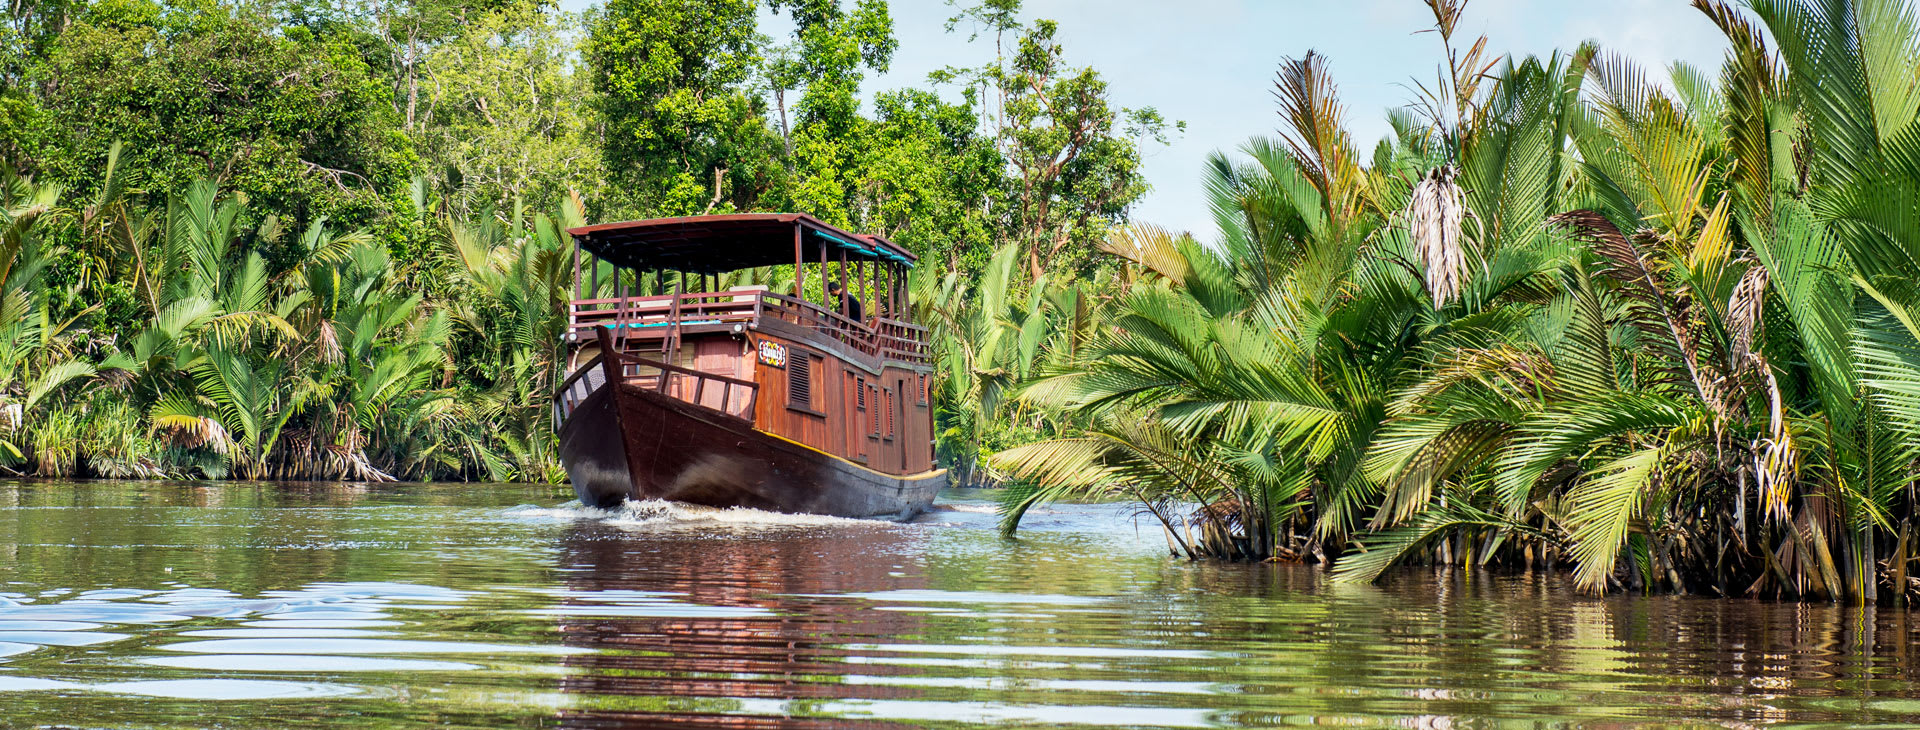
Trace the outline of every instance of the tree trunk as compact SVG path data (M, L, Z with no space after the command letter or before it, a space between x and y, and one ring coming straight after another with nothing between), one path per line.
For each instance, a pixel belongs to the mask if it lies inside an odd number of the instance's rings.
M784 101L784 89L775 89L776 102L780 120L780 127L784 145L785 155L785 165L790 172L793 168L792 156L793 151L787 110Z
M406 116L406 129L410 134L414 131L418 89L417 78L418 49L417 40L417 32L410 27L408 37L407 71L408 81L408 98Z

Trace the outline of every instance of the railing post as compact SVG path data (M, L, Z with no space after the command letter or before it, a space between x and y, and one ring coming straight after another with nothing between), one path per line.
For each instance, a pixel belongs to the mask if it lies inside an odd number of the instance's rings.
M604 325L596 326L596 332L601 349L602 367L609 387L624 381L624 374L620 365L620 355L614 348L614 340L611 330Z

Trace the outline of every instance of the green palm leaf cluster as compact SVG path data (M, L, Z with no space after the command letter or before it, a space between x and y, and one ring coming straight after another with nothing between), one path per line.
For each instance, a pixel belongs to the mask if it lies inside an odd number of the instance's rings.
M929 266L914 269L909 282L917 321L929 325L936 370L931 388L935 407L935 450L957 486L988 486L1002 481L984 457L1004 448L1059 434L1061 425L1046 412L1012 396L1019 383L1076 360L1090 332L1096 329L1097 308L1090 293L1110 288L1108 280L1076 281L1044 275L1030 281L1022 278L1021 246L1011 243L996 250L976 280L970 282L960 270L941 273Z
M1276 80L1283 134L1213 158L1206 182L1222 237L1211 246L1133 228L1105 247L1127 274L1079 356L1025 381L1018 397L1065 424L1060 438L1001 451L991 462L1018 482L1018 511L1051 499L1112 495L1137 500L1167 528L1174 551L1196 556L1327 560L1339 580L1373 581L1398 564L1566 566L1586 591L1639 590L1871 600L1910 594L1914 491L1920 460L1920 98L1920 17L1899 0L1696 0L1695 7L1729 37L1731 49L1718 75L1680 64L1660 81L1629 60L1590 46L1546 59L1488 59L1484 39L1460 46L1452 34L1463 3L1430 0L1448 60L1411 109L1392 114L1393 133L1365 160L1351 144L1324 57L1287 61Z
M554 449L546 392L559 375L565 300L572 295L571 250L562 231L582 218L577 202L552 217L516 211L471 223L435 216L422 199L414 212L448 254L426 261L393 261L387 245L365 233L336 231L320 218L296 233L285 222L204 181L161 201L119 189L110 168L100 197L83 208L64 206L61 189L10 176L5 189L4 285L0 287L0 459L8 469L46 476L187 477L377 481L442 478L555 481L562 475ZM118 291L117 312L96 305L54 322L56 296L43 275L50 256L82 257L96 273L76 291ZM81 320L115 324L88 330L75 325Z

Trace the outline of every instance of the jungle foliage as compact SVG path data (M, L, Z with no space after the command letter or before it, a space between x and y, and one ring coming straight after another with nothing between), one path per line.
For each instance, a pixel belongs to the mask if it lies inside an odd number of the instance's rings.
M0 469L39 477L560 480L548 398L563 369L564 305L575 285L566 228L596 221L739 211L803 211L844 227L885 235L922 254L928 276L977 277L998 242L1027 241L1070 269L1094 270L1091 248L1144 191L1139 151L1169 127L1155 112L1113 108L1097 72L1068 65L1049 22L1025 20L1012 0L955 8L962 16L991 9L997 29L1038 53L1032 62L994 58L966 83L941 75L920 88L863 93L866 77L886 69L897 44L885 0L612 0L579 14L536 0L379 0L349 3L242 3L213 0L22 0L0 22ZM1000 98L1019 111L1005 114L973 84L1020 87ZM793 30L770 38L760 25L783 15ZM1014 211L1047 206L1045 228ZM1100 187L1052 181L1093 175ZM775 282L781 271L743 274Z
M1920 16L1901 0L1693 0L1732 47L1718 73L1679 64L1658 80L1633 61L1590 46L1544 59L1499 57L1455 32L1465 2L1427 0L1445 56L1436 80L1419 84L1416 103L1392 115L1394 134L1365 156L1349 137L1326 58L1313 54L1283 62L1276 84L1282 132L1213 159L1207 182L1222 235L1211 246L1137 225L1104 245L1136 278L1102 296L1087 338L1055 337L1075 348L1018 385L979 388L1055 419L1060 435L1000 451L988 463L1022 485L1009 491L1008 530L1029 506L1067 497L1124 495L1166 527L1172 551L1192 557L1328 562L1338 579L1365 583L1405 564L1569 568L1582 589L1882 600L1913 594L1915 489L1920 467L1920 149ZM1029 339L1009 314L1001 337Z

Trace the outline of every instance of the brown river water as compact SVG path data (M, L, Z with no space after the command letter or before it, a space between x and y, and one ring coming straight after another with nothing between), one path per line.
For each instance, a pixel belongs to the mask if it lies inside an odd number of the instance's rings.
M1379 587L1331 586L1310 566L1194 564L1168 559L1159 533L1119 505L1068 505L1034 513L1019 540L998 537L990 495L948 493L925 519L906 525L640 504L613 513L572 509L554 488L507 485L228 485L0 483L0 727L275 728L560 727L564 728L1259 727L1909 727L1920 723L1920 669L1913 616L1902 610L1677 597L1578 598L1562 576L1406 570Z

